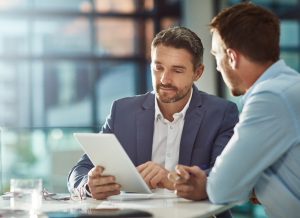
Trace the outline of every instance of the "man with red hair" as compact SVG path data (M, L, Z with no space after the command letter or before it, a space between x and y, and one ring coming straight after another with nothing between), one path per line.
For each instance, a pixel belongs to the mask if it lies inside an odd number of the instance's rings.
M176 173L169 173L169 179L174 182L177 195L190 199L198 200L207 197L214 203L237 203L242 204L247 202L249 198L253 204L262 204L268 217L299 217L300 211L300 107L300 76L298 72L286 66L284 60L279 60L280 50L279 46L280 28L280 22L274 14L266 9L248 2L245 2L224 10L214 18L210 25L212 35L212 46L211 53L215 56L217 67L230 91L233 96L244 95L241 101L243 108L239 122L234 129L234 134L222 153L217 159L208 178L200 168L180 165L176 166Z

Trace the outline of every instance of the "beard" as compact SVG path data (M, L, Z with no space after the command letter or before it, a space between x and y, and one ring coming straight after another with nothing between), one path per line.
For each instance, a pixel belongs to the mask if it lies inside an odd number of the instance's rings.
M185 97L187 96L187 95L190 91L193 84L193 80L190 84L181 89L180 89L177 87L173 86L170 84L165 84L167 85L161 84L157 84L155 88L155 92L156 96L159 100L160 101L164 103L171 103L179 101ZM171 95L172 94L161 92L160 91L161 88L165 88L172 89L176 92L175 93Z
M229 89L231 95L235 97L237 97L245 94L245 90L242 90L241 88L241 84L243 83L241 79L236 72L235 73L229 65L228 60L229 59L225 60L223 64L224 68L222 75L224 81Z

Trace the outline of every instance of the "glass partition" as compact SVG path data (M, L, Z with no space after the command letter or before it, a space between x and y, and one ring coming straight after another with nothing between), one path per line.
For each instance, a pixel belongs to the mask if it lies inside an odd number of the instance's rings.
M66 128L1 128L1 152L2 185L1 189L3 194L4 193L10 190L10 178L18 179L41 178L43 179L43 186L51 192L62 193L68 192L67 185L67 180L68 174L71 169L78 161L84 153L81 147L74 137L72 133L96 133L100 132L101 128L97 127L90 128L86 127Z

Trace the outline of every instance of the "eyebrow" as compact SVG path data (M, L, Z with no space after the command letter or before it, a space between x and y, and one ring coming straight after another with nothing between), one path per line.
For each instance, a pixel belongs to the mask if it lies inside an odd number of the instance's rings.
M176 65L172 65L173 68L178 68L186 70L187 68L184 66ZM160 62L156 61L153 63L158 64L162 64Z
M183 66L179 66L173 65L172 67L176 68L185 69L186 71L187 68Z

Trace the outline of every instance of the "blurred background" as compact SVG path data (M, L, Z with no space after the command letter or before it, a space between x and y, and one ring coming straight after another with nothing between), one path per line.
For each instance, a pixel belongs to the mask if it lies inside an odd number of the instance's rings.
M10 178L43 178L44 186L52 192L67 192L67 174L83 153L73 136L73 132L99 132L114 100L120 98L145 93L152 90L150 66L150 44L154 37L160 30L175 26L185 26L195 32L201 39L205 48L204 57L205 72L196 84L200 90L235 102L241 111L240 99L231 97L216 68L214 57L210 54L211 38L207 26L214 16L224 8L237 4L242 0L0 0L0 116L1 138L1 192L8 191ZM281 56L291 68L300 71L300 0L253 0L252 2L267 8L276 14L281 20ZM253 206L248 203L232 210L235 218L266 217L262 206Z

